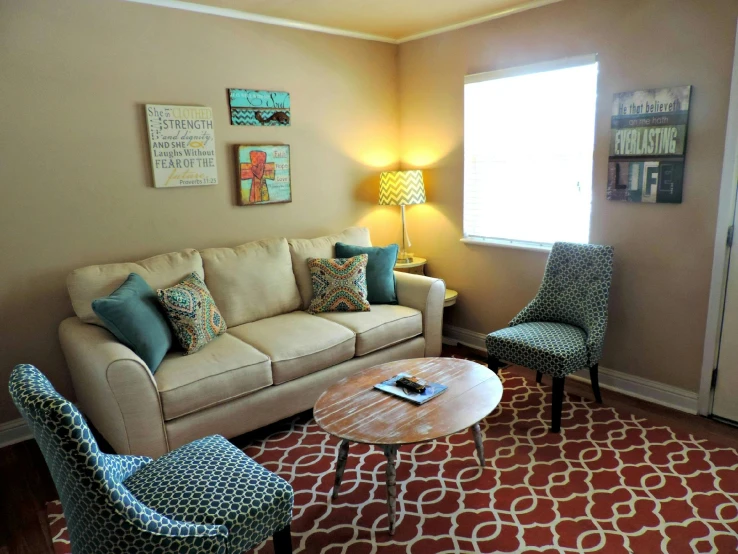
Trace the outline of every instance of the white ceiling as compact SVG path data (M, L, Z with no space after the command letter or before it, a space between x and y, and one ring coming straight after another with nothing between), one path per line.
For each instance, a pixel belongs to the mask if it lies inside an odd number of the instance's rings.
M382 40L389 42L400 42L467 25L556 2L561 0L186 0L132 0L132 1L192 10L295 27L299 27Z

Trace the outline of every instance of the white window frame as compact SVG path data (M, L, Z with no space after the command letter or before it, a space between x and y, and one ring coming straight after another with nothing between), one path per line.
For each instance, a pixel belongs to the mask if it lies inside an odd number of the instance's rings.
M599 63L597 54L588 54L511 68L466 75L464 79L464 85L498 79L569 68ZM549 252L554 243L522 241L522 240L497 238L469 235L464 231L462 222L463 237L459 240L463 243L497 247Z

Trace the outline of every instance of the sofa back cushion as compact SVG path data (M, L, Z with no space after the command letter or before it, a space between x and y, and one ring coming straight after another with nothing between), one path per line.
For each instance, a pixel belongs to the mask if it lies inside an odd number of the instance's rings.
M301 307L301 300L293 272L289 248L286 238L278 238L247 243L233 248L212 248L201 251L205 275L205 282L228 326L232 327L297 310Z
M363 227L351 227L338 234L310 239L288 239L294 274L302 301L302 309L308 309L313 293L311 273L308 264L308 258L335 258L335 246L337 242L366 247L372 246L368 229Z
M200 277L204 277L202 259L199 252L193 249L160 255L136 262L118 263L89 266L75 270L67 277L67 287L74 311L83 322L104 326L92 309L92 300L107 296L121 286L131 273L135 273L142 277L152 289L166 288L175 285L194 272Z

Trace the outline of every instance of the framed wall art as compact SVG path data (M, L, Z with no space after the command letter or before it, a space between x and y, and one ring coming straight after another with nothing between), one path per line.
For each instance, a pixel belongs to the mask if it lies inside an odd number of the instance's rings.
M210 107L194 106L154 105L149 104L145 106L154 184L158 188L210 185L218 184L212 111Z
M292 198L290 168L290 147L286 145L269 145L265 146L239 146L237 151L238 167L238 205L247 206L291 202Z
M291 122L290 97L289 93L285 92L266 91L245 89L234 89L228 89L229 102L232 125L267 126L289 126Z
M610 152L608 170L607 198L611 200L641 203L682 203L682 197L691 86L683 86L615 94L611 122Z

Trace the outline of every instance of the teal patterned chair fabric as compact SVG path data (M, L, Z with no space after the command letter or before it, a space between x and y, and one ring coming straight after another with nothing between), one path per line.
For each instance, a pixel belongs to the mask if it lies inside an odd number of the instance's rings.
M542 283L536 296L510 323L510 327L488 334L486 344L490 369L497 371L502 360L536 370L539 384L543 373L553 377L552 431L559 432L565 376L584 368L589 368L595 399L601 403L598 381L598 364L601 356L607 324L608 302L612 277L614 248L610 246L558 242L553 245L546 267Z
M155 461L145 457L112 455L101 452L82 415L74 405L57 393L43 374L32 365L17 365L10 376L10 393L15 404L31 428L44 456L59 494L68 526L73 554L141 553L218 554L240 553L257 545L273 534L276 553L291 552L289 527L292 513L293 491L288 483L260 466L220 436L211 436L186 445Z

